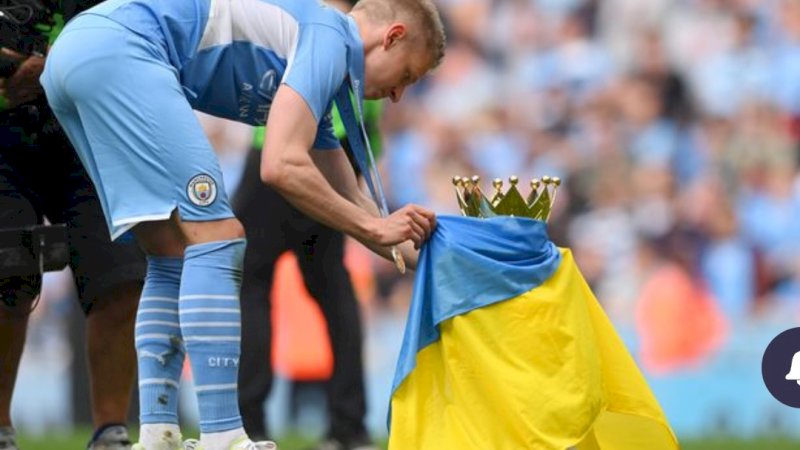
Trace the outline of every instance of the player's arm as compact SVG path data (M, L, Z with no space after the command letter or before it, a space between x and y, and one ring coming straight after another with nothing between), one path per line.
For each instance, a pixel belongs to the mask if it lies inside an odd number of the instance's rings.
M408 205L386 218L380 218L344 197L341 192L350 192L346 187L338 186L340 191L335 190L315 164L310 154L317 132L317 121L305 100L290 86L282 84L276 92L267 124L267 133L262 154L261 179L274 188L299 209L316 220L350 235L374 249L401 243L410 239L417 248L426 240L435 224L435 218L432 212L415 205ZM335 178L337 185L343 182L339 178Z
M20 54L10 49L4 48L0 48L0 58L10 61L18 68L8 78L0 79L0 96L6 97L8 107L14 107L27 102L34 100L44 93L39 81L39 77L43 71L45 59L40 56L28 56Z

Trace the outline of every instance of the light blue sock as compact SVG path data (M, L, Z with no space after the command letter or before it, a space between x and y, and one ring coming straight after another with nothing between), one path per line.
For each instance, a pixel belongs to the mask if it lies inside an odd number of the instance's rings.
M246 240L242 239L214 242L188 246L185 253L179 305L181 326L192 368L199 408L201 433L212 433L230 430L243 427L238 407L237 386L241 331L239 297Z
M138 363L140 406L140 423L145 424L178 424L178 389L185 353L183 346L178 311L179 303L178 299L183 262L182 258L148 256L147 273L136 318L135 341Z

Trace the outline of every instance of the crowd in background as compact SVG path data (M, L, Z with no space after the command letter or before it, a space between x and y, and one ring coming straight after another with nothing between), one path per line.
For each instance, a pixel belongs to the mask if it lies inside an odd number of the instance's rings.
M735 430L740 405L728 397L751 392L745 403L752 413L755 433L780 425L780 415L762 420L752 402L773 404L759 379L760 353L773 335L797 322L800 302L800 182L798 175L798 140L800 136L800 0L440 0L450 41L443 65L395 104L387 104L383 123L384 153L380 162L391 206L417 203L443 214L459 214L451 180L454 175L481 175L486 189L493 178L557 176L563 180L548 227L554 242L573 251L581 271L641 365L678 433L715 431L694 425L704 420L723 430ZM372 424L382 427L390 382L414 277L399 277L390 262L369 259L351 264L358 278L365 263L368 281L355 282L366 306L368 378ZM694 409L683 396L702 392L707 400L718 392L722 402ZM221 154L226 173L236 174L242 162L233 151ZM703 370L710 368L701 378L681 378L687 369ZM250 140L235 138L242 155Z
M490 179L516 175L525 180L545 175L561 177L562 183L548 229L556 244L571 248L582 272L639 363L679 435L724 433L753 434L786 431L792 419L769 395L761 382L760 363L764 348L777 333L796 326L800 311L800 180L797 173L800 129L800 0L442 0L447 21L449 46L443 66L399 103L387 106L385 174L393 205L417 202L443 213L459 213L450 179L455 175L482 175L484 191L491 191Z
M388 107L386 122L387 157L384 165L393 204L417 202L443 212L457 212L450 179L453 175L481 174L488 188L490 178L557 176L564 180L550 223L550 233L557 243L572 248L586 277L616 322L634 321L635 303L654 268L672 262L700 291L705 289L727 319L738 322L769 314L794 314L800 285L800 187L797 169L798 139L800 135L800 0L445 0L441 2L449 24L449 49L444 64L401 103Z

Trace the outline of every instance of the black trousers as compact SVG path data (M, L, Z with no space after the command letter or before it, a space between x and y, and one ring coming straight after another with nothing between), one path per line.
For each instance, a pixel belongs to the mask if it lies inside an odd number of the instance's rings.
M342 234L309 218L289 204L282 196L261 182L259 172L261 151L252 150L248 156L242 180L232 202L235 214L243 224L247 235L247 242L241 298L242 335L239 380L240 406L245 428L250 436L257 439L266 438L268 432L263 406L271 388L273 377L271 362L271 316L270 293L276 260L284 252L290 250L295 253L309 292L318 303L327 323L334 361L333 374L327 385L330 425L329 436L346 441L365 434L364 419L366 408L364 389L362 352L362 330L358 305L348 272L344 266L344 238Z
M70 263L83 311L88 314L96 298L112 287L131 281L143 282L146 268L145 257L133 240L119 239L112 243L95 189L76 154L43 98L36 102L10 110L0 112L0 228L12 228L41 224L45 216L52 223L63 223L67 225L70 244ZM12 305L16 297L31 298L39 294L41 275L0 278L0 300Z

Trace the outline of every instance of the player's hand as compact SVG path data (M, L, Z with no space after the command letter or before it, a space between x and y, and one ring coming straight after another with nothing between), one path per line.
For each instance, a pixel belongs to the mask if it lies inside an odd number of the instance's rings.
M419 249L424 242L429 238L436 225L436 220L434 212L416 205L407 205L385 218L378 219L375 236L376 236L375 242L380 245L385 246L395 245L410 240L414 243L415 249Z
M39 56L26 56L18 53L6 48L1 48L0 52L4 58L14 60L20 64L15 73L8 78L0 80L0 95L4 96L7 100L9 107L13 107L33 100L43 93L43 89L39 81L39 77L43 71L45 59Z

